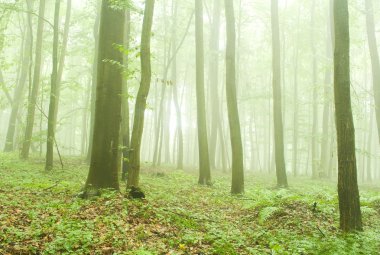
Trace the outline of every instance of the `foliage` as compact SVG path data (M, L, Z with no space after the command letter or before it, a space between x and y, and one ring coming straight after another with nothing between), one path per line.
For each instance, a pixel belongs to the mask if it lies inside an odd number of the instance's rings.
M66 160L65 169L58 169L51 173L43 172L43 159L33 159L28 162L19 161L15 155L0 154L0 254L132 254L136 255L165 254L353 254L377 254L380 247L380 197L378 189L363 188L361 193L365 231L361 233L346 235L338 230L338 217L336 191L333 183L325 183L308 180L294 183L290 189L274 189L274 184L260 176L248 176L245 196L230 196L228 186L229 176L216 173L213 187L204 187L196 185L196 178L192 172L144 168L141 182L148 198L142 201L127 200L120 192L103 191L102 196L91 200L83 200L76 197L84 182L88 168L77 159Z

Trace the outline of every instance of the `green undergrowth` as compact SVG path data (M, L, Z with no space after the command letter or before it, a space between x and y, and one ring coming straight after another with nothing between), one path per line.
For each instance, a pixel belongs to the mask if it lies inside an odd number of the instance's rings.
M246 175L245 194L241 196L231 196L229 192L229 175L215 172L212 187L203 187L196 184L196 174L192 172L178 171L171 169L153 169L148 166L144 168L141 178L141 187L146 193L146 201L132 201L124 198L125 186L121 184L121 192L103 191L102 196L91 200L82 200L75 196L84 184L88 169L79 159L66 159L64 168L47 173L43 171L43 162L40 158L21 162L16 156L0 154L0 254L132 254L139 255L162 254L314 254L380 254L380 191L374 187L361 189L362 209L364 225L364 232L353 234L345 234L339 231L336 185L330 182L314 181L307 179L290 179L290 189L274 189L274 180L264 176Z

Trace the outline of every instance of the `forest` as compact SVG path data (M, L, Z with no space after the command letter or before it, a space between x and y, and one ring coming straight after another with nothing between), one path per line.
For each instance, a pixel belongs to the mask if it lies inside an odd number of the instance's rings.
M54 254L197 255L284 254L294 255L380 254L380 1L376 0L0 0L0 255Z

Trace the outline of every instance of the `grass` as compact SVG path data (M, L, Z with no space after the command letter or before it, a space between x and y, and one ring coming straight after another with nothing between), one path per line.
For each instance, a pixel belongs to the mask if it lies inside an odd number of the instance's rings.
M336 185L330 182L314 181L307 179L290 179L290 189L274 189L274 181L264 176L246 175L246 193L242 196L231 196L229 192L229 176L214 172L213 187L203 187L196 184L196 174L192 172L176 171L168 169L153 169L145 167L141 177L142 187L148 198L143 201L131 201L124 198L124 185L121 193L104 191L101 197L91 200L82 200L75 197L84 183L89 168L77 159L68 160L64 169L56 169L50 173L43 172L43 160L33 159L27 162L21 161L14 155L0 154L0 254L132 254L139 255L162 254L304 254L380 254L380 189L375 187L361 189L362 209L364 225L364 232L353 234L345 234L339 231L338 224ZM316 211L313 211L313 202L317 203Z

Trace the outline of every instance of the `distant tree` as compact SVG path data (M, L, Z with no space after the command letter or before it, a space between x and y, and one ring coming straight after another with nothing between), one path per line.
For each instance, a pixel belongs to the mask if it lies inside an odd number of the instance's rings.
M155 0L146 0L141 37L141 48L140 52L141 66L141 80L140 85L136 99L135 107L134 120L131 139L131 143L129 157L130 161L127 186L130 187L139 187L140 161L140 155L141 143L144 125L144 115L147 103L147 98L149 93L151 80L151 33L153 20Z
M28 12L27 15L27 19L26 36L23 36L24 46L22 50L23 54L20 73L14 92L12 102L12 106L11 113L9 117L5 146L4 147L4 152L9 152L14 150L14 143L15 135L17 120L20 108L23 102L28 74L28 72L32 54L32 19L33 5L33 1L27 0L26 3Z
M45 170L51 170L53 167L53 157L55 137L54 120L55 115L56 97L57 82L58 68L58 54L59 32L59 22L60 4L60 0L55 0L54 24L53 49L52 60L51 88L50 89L50 100L49 107L48 122L47 145L45 166Z
M275 151L274 149L275 158L277 181L277 185L280 187L288 187L285 163L284 152L283 124L282 119L282 109L281 82L281 69L280 65L281 61L280 49L279 28L278 4L278 0L271 0L271 16L272 38L272 46L273 82L273 104L274 126L274 140Z
M45 6L45 0L40 0L39 6L37 34L36 43L35 59L32 86L31 93L29 98L27 114L26 126L25 131L25 135L21 152L21 158L25 159L29 157L29 152L31 144L34 124L35 112L39 90L40 84L40 79L42 60L42 46L44 25L45 21L44 22Z
M199 160L199 178L198 183L202 185L207 185L211 184L210 162L209 157L207 134L206 114L205 105L204 75L204 57L203 24L203 0L195 0L195 13L196 53L196 89L197 111L198 138Z
M311 10L311 34L310 38L312 54L312 89L313 93L312 94L313 112L312 135L311 153L312 161L312 178L318 178L318 165L317 152L318 152L317 148L317 144L318 122L319 122L318 115L318 101L317 103L318 95L318 87L317 83L318 79L317 74L318 76L317 69L317 60L315 42L314 33L315 35L315 16L316 0L313 0Z
M374 98L376 113L376 117L378 132L378 136L380 140L380 64L377 45L377 41L375 31L375 27L373 9L373 4L372 0L365 0L366 18L366 22L368 41L369 50L371 58L372 70L372 80L373 84Z
M220 109L218 85L219 81L218 77L219 73L219 46L220 26L221 6L222 0L214 0L213 9L213 15L211 29L210 33L209 48L210 57L209 58L209 83L210 89L213 93L210 93L211 109L211 120L210 143L210 160L211 168L216 168L216 154L217 144L218 138L222 142L222 138L219 132L218 125L220 121Z
M118 158L121 114L122 73L122 69L120 66L123 60L123 55L119 48L123 43L124 19L125 21L124 11L113 6L113 1L107 0L103 0L101 10L98 57L97 88L95 112L94 129L90 168L86 183L86 191L93 189L106 188L119 189L118 176L119 156Z
M350 88L350 44L349 25L348 0L334 0L334 22L335 40L334 63L334 85L335 111L337 138L338 152L338 190L340 218L340 228L344 231L349 231L362 230L362 220L361 215L359 193L357 181L357 172L355 148L355 132L351 107Z
M227 35L226 54L226 94L228 113L228 117L230 129L230 134L232 154L232 178L231 193L236 194L244 193L244 176L243 153L239 116L236 92L236 68L235 63L236 59L235 48L236 41L235 22L233 1L225 0L226 28Z

